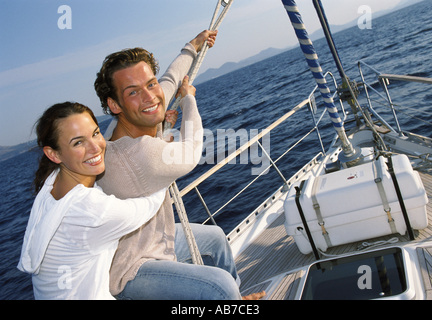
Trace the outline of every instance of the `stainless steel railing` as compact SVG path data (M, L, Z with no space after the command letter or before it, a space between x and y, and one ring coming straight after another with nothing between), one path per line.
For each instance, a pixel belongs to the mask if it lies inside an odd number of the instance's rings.
M325 155L325 150L319 130L319 125L327 111L325 109L316 117L316 109L315 95L319 86L316 86L312 91L307 99L298 104L292 109L237 149L192 182L180 191L180 196L183 197L193 190L194 190L202 204L208 216L203 223L210 221L216 225L214 217L218 215L222 210L242 194L266 172L272 167L275 169L284 184L288 184L287 180L276 164L293 149L306 139L310 135L316 130L318 138L323 154ZM252 179L249 183L213 212L211 212L199 190L200 184L223 168L227 164L235 158L239 156L244 152L251 148L255 143L262 149L262 154L266 156L270 164L267 168L263 169L261 173ZM308 106L312 114L313 124L312 128L285 151L277 159L273 160L270 155L265 149L260 142L263 137L279 126L305 106ZM343 115L342 119L346 120L346 113L342 101L340 101L340 105ZM329 72L324 75L332 78L333 84L336 88L337 84L332 74Z

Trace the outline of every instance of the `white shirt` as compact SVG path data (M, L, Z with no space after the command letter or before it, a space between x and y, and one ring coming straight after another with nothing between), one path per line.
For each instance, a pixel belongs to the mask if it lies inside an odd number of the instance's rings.
M123 200L104 194L99 187L87 188L79 184L60 200L56 201L51 194L52 186L58 173L56 170L50 176L37 196L33 205L25 235L20 261L17 267L22 271L31 273L35 299L115 299L109 292L109 269L120 238L136 229L148 221L155 215L164 199L166 189L161 190L149 197Z

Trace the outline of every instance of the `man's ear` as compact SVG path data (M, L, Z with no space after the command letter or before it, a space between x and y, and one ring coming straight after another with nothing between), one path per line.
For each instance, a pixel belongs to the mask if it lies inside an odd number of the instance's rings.
M122 112L122 110L121 108L115 100L110 97L107 100L108 107L109 107L112 113L117 115Z
M61 159L60 159L57 151L48 146L44 146L46 147L43 147L43 151L46 156L53 162L57 164L59 164L62 162Z

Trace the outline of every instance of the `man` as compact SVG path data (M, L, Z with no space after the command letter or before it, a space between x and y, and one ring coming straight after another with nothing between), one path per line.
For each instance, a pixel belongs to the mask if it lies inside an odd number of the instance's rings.
M201 120L195 101L195 88L189 85L186 75L192 63L205 41L212 47L218 32L205 30L186 45L159 81L155 77L158 67L153 55L143 49L137 48L114 53L106 58L95 82L95 88L105 111L116 116L118 121L107 147L106 161L106 172L97 183L108 194L114 194L121 199L149 195L167 186L180 177L188 173L197 165L202 151L203 131ZM161 208L154 218L137 230L121 239L110 271L110 292L119 299L241 299L236 281L238 277L230 247L222 230L218 227L192 224L192 229L205 264L204 266L190 264L190 256L182 228L175 224L171 201L168 192ZM179 142L168 142L162 139L162 125L167 105L180 86L181 99L180 107L183 113ZM180 161L171 162L166 159L168 149L170 155L180 156Z

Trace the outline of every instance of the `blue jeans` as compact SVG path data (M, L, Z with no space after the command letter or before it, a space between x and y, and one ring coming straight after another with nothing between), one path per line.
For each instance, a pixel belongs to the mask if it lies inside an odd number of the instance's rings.
M157 260L151 260L144 263L140 268L135 278L127 283L124 289L116 298L120 299L143 300L234 300L241 299L239 288L237 271L230 247L224 233L221 228L214 226L205 226L198 224L191 224L191 228L196 240L204 265L193 265L188 246L181 224L176 224L175 252L177 257L177 261Z

